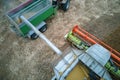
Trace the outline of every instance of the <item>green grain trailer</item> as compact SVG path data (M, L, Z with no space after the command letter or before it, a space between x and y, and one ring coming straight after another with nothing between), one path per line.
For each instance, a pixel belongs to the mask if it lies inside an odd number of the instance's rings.
M65 12L69 7L69 5L70 1L68 0L51 0L53 1L47 0L29 0L24 3L20 5L14 9L10 11L7 14L8 19L9 17L10 23L11 23L13 28L12 29L17 33L25 37L28 37L32 39L36 39L38 37L33 30L30 29L20 18L21 14L22 15L32 23L39 31L44 32L46 31L47 27L45 21L47 19L51 16L56 14L57 9L60 7L62 7L62 8Z

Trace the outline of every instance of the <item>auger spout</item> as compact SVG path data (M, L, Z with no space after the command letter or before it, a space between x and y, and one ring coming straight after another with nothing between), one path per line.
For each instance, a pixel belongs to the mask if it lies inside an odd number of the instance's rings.
M45 35L42 34L39 30L35 28L35 26L28 21L24 16L20 16L20 19L26 23L32 30L33 28L33 30L39 37L40 38L44 40L42 41L44 41L49 45L47 46L51 47L51 49L55 51L58 55L61 55L62 53L54 44L47 39Z

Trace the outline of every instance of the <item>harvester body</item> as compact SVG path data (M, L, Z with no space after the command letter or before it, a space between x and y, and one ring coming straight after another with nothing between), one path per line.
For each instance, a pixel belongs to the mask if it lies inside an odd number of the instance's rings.
M77 47L78 49L83 51L87 53L87 54L88 55L92 58L90 59L94 58L94 61L99 63L100 64L95 67L98 69L93 69L92 71L94 72L100 77L104 78L106 80L110 80L110 79L100 76L101 73L102 75L102 71L106 70L107 73L110 74L108 73L112 74L112 77L115 76L114 79L119 80L120 78L120 72L119 59L120 59L118 55L119 53L120 55L120 53L113 49L109 46L103 42L101 41L97 38L91 34L81 28L80 27L80 30L78 26L75 26L72 31L71 31L64 37L71 43L73 44L71 45ZM88 59L86 59L88 57L86 56L86 58L85 57L85 56L84 56L80 57L82 58L84 57L84 59L82 59L82 61L85 65L89 65L87 63L88 60L88 63L92 63L92 60ZM79 48L82 45L84 45L84 47L87 46L86 48ZM103 69L99 67L100 65L104 68ZM100 69L101 71L98 74L98 72ZM91 68L91 66L88 66L88 68ZM108 74L107 76L109 76ZM102 45L104 46L101 46Z

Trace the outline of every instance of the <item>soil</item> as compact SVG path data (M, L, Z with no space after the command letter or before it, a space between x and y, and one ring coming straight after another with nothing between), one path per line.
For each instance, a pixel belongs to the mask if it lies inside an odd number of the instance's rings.
M50 80L54 74L52 68L54 66L50 65L59 57L46 45L46 43L40 39L32 40L16 35L16 33L10 28L10 24L8 20L5 15L6 12L11 9L16 7L20 3L26 1L24 0L0 0L0 23L1 27L0 32L0 80ZM58 48L63 49L62 47L66 44L65 40L64 39L64 35L73 28L73 26L77 25L82 26L82 28L86 30L97 37L105 42L117 50L120 51L120 24L120 1L118 0L109 0L109 2L105 2L108 0L71 0L71 4L69 9L67 12L61 11L63 10L58 10L56 15L47 20L46 21L48 26L48 30L44 33L48 39L54 43Z

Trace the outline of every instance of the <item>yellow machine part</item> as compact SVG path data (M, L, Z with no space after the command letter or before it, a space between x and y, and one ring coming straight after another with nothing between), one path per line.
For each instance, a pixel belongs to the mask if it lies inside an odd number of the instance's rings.
M90 80L88 73L89 72L85 66L81 63L78 63L74 68L69 74L66 78L66 80L86 80L84 79Z

